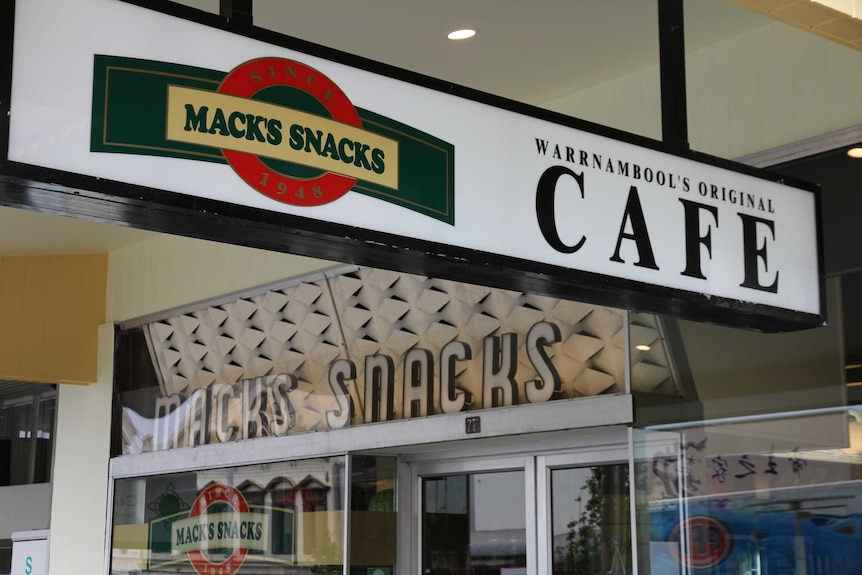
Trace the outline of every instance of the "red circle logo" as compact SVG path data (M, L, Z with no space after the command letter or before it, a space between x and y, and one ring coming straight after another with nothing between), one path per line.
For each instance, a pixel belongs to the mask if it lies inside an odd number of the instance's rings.
M260 91L270 87L283 86L298 89L314 97L327 111L335 121L361 128L362 124L357 112L345 94L332 80L313 68L295 61L281 58L265 57L246 62L231 71L224 79L218 89L219 93L250 99ZM317 206L334 201L346 194L357 182L355 178L330 172L311 178L297 178L280 172L266 165L258 156L244 152L223 149L222 153L235 172L247 183L259 192L277 201L298 206Z
M730 532L724 524L710 517L702 516L690 518L675 526L669 537L670 550L678 562L695 569L706 569L717 565L726 559L730 551L731 543ZM683 554L680 535L681 531L686 534L687 550Z
M240 513L248 513L249 509L246 501L241 493L233 487L225 485L213 485L204 490L197 498L191 508L189 517L194 517L205 515L210 506L217 503L223 503ZM189 559L195 571L200 575L209 575L213 573L226 574L233 574L240 568L248 552L247 548L235 548L228 558L221 562L217 563L210 561L200 549L187 552Z

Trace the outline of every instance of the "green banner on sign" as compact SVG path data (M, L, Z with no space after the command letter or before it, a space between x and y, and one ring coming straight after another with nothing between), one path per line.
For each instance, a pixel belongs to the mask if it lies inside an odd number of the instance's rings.
M94 61L93 106L90 150L96 152L150 155L228 164L221 148L167 138L168 94L170 86L217 92L227 73L203 68L141 59L96 55ZM444 222L454 225L454 145L369 110L356 108L362 132L396 142L397 148L397 183L393 185L375 183L359 177L351 189L356 192L401 206ZM332 118L326 106L308 92L287 86L269 86L252 95L250 101L270 104L323 118ZM292 178L317 178L325 169L260 155L259 160L274 172ZM359 156L360 141L347 141L352 156ZM285 125L283 146L297 143ZM330 147L317 153L338 158L336 147L327 142ZM189 111L190 117L200 118L200 108ZM214 134L215 125L208 131Z

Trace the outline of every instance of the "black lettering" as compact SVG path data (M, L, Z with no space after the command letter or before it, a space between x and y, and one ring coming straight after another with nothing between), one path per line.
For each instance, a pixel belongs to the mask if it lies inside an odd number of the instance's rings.
M234 137L239 139L244 137L246 132L244 129L240 129L237 125L237 121L244 124L246 119L245 115L240 112L236 111L231 113L228 120L228 124L230 135Z
M202 133L207 132L207 126L208 106L202 106L196 113L192 104L186 104L185 106L186 114L185 131L192 131L196 130Z
M711 259L711 226L707 226L705 233L701 236L700 227L700 210L705 210L711 214L718 228L718 210L715 206L711 206L690 201L680 198L679 200L684 206L684 226L686 253L686 266L681 275L701 279L707 279L702 272L700 245L704 245Z
M652 168L646 167L643 172L644 176L644 180L649 183L653 182L654 174Z
M739 286L774 293L778 291L779 270L776 270L773 283L767 286L760 283L758 268L758 260L763 260L764 270L768 272L767 251L767 242L768 238L764 236L762 245L758 247L757 229L759 224L765 225L772 234L772 240L775 241L775 230L773 221L744 214L738 212L743 224L744 280Z
M303 149L304 145L304 130L302 126L298 124L292 124L289 129L290 138L289 140L289 144L291 148L298 151Z
M385 170L385 164L384 160L385 156L383 150L376 148L372 150L371 158L372 156L372 163L371 168L374 173L378 174L382 174Z
M619 263L625 263L620 256L620 250L623 239L634 240L638 251L639 260L633 264L637 266L658 270L651 245L637 189L635 186L631 186L614 254L609 260ZM632 228L632 233L626 233L626 225L630 220Z
M323 156L327 156L335 160L340 160L338 153L337 146L334 137L330 132L326 136L325 142L323 148Z
M312 131L309 127L304 128L304 133L306 142L304 147L305 152L310 152L313 146L315 152L319 155L323 155L322 144L323 134L322 130Z
M214 115L213 121L208 131L211 135L218 131L220 136L229 136L230 132L227 125L227 121L221 108L216 108Z
M267 142L276 146L281 144L283 137L281 132L282 124L280 120L275 119L271 119L266 123L267 135Z
M538 223L543 236L550 246L561 253L573 253L581 249L587 239L584 235L575 245L570 246L564 243L559 235L555 218L555 206L556 188L559 178L564 175L572 176L578 184L582 198L584 198L584 175L575 172L563 166L552 166L545 171L540 178L536 192L536 210Z
M261 129L261 122L266 127L267 119L261 116L256 116L252 114L246 114L246 124L247 128L246 139L249 140L256 140L260 142L265 142L266 140Z
M353 163L354 159L352 155L348 153L348 150L353 150L353 142L347 138L342 138L339 143L339 155L343 163L349 164Z
M548 141L537 138L535 140L536 142L538 154L545 155L547 154Z
M618 161L617 168L617 173L625 177L629 177L629 162Z
M369 150L370 146L366 144L362 144L361 142L355 142L354 151L355 152L354 165L357 167L361 167L367 170L371 170L371 166L366 155Z

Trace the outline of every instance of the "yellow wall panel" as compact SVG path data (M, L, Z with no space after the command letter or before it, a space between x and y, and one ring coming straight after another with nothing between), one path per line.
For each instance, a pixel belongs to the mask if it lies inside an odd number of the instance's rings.
M0 367L0 373L16 373L20 371L21 334L24 318L23 302L24 286L23 278L26 270L26 258L0 258Z
M25 264L24 275L20 279L24 285L22 304L23 315L20 330L20 362L18 367L20 371L29 374L30 378L41 380L45 380L45 357L55 351L46 348L44 344L44 336L46 329L45 305L48 289L47 282L50 257L31 257L26 259Z
M0 257L0 379L40 382L85 384L95 382L97 374L98 328L105 320L107 268L108 254Z
M44 310L44 316L48 318L58 318L66 316L75 306L69 291L54 287L65 285L68 279L75 269L73 262L67 257L54 257L38 258L46 262L46 272ZM62 372L67 354L67 321L43 321L44 331L41 349L42 353L42 376L46 378L49 374Z

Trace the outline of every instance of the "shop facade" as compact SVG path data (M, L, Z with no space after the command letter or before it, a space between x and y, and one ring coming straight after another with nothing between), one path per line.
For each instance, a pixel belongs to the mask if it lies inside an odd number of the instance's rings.
M132 247L109 259L109 298L109 323L100 327L97 385L59 400L69 428L100 446L79 454L68 442L55 459L50 556L55 563L76 556L65 512L76 514L77 477L97 478L92 491L103 528L98 564L105 573L666 573L851 573L855 560L854 465L836 459L835 449L849 447L841 325L824 321L841 315L839 284L823 281L819 191L807 183L481 94L261 31L237 32L222 20L165 3L156 10L121 1L64 3L14 2L12 110L2 196L9 205L271 250L251 271L227 245L200 251L196 279L234 276L175 298L141 304L133 297L135 277L150 287L169 280L171 239L143 254ZM46 96L34 70L52 53L37 30L57 29L59 44L74 36L70 24L95 9L116 25L67 44L67 70L93 70L70 81L63 97ZM51 116L68 129L49 141L36 136Z

